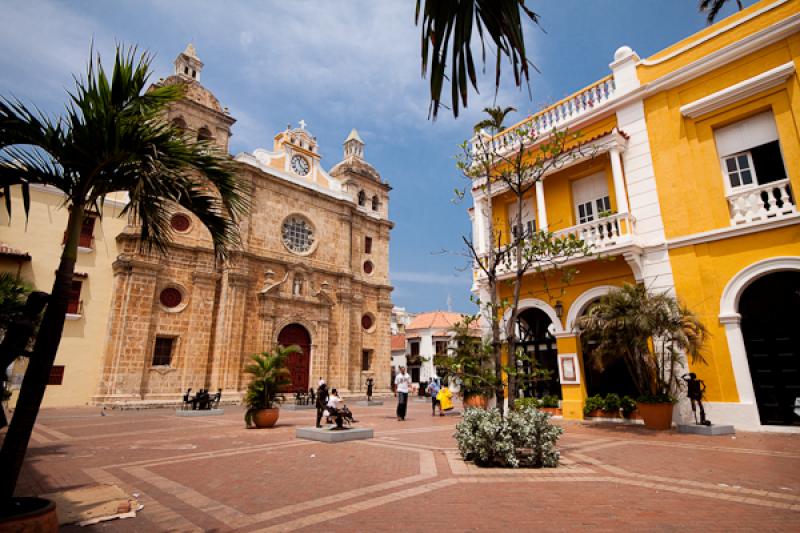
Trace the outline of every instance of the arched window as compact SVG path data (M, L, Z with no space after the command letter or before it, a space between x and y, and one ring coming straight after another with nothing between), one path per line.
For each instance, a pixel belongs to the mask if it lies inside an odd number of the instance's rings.
M209 129L205 127L201 127L198 131L197 137L198 141L211 141L214 139L213 138Z
M377 211L379 208L379 199L377 195L373 195L371 203L371 207L373 211Z
M176 117L171 122L174 127L180 129L181 131L185 131L187 127L187 125L184 119L180 117Z
M358 192L358 205L360 206L364 206L366 201L366 195L364 191L363 190Z

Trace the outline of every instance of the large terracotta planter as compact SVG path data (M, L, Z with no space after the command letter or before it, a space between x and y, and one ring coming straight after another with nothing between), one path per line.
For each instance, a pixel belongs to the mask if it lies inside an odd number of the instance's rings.
M550 414L552 416L561 416L562 414L562 409L558 407L540 407L539 410L546 413Z
M671 428L673 408L673 403L643 403L637 402L637 410L644 421L645 428L659 430L667 430Z
M17 514L6 515L7 510L3 508L0 517L0 531L12 531L18 533L55 533L59 530L55 503L45 499L29 497L13 498L12 505Z
M254 425L258 428L266 428L273 427L276 423L279 417L279 408L272 408L270 409L261 409L254 413L253 418Z
M476 408L487 409L489 402L489 398L486 396L474 394L464 396L463 401L463 405L464 409L471 407Z

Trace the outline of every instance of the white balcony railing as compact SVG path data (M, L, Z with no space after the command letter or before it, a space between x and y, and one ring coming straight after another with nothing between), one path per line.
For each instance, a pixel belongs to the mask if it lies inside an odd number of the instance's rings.
M635 230L634 217L628 213L623 214L616 214L554 232L555 238L562 238L572 234L586 243L592 253L611 253L615 247L627 245L634 243ZM515 272L517 268L517 263L515 254L509 254L505 261L497 267L497 276L503 276ZM531 264L531 268L541 267L546 268L543 264ZM483 277L482 271L478 269L479 277Z
M590 247L592 252L602 251L614 246L631 242L634 231L634 218L628 213L612 215L555 232L554 236L562 238L571 234L582 240Z
M502 153L518 149L521 143L518 130L526 130L529 136L540 138L558 128L562 128L566 123L596 108L612 98L615 93L616 87L612 76L608 76L529 117L519 124L484 142L489 143L495 152ZM472 148L474 155L479 146L477 139Z
M731 225L738 225L778 218L793 214L797 212L795 200L792 195L789 179L784 179L755 187L744 191L729 193L727 197L730 209Z

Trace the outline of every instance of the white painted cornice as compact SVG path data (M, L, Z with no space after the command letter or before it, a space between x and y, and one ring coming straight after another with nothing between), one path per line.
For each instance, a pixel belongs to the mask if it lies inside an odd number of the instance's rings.
M795 72L794 62L788 62L731 86L694 101L681 107L680 110L682 115L693 119L699 116L715 111L735 102L776 86L782 83Z
M721 27L698 40L691 42L663 57L651 60L647 59L641 60L640 64L647 66L655 66L670 60L718 36L751 20L788 2L790 0L778 0L761 8L746 16Z
M748 224L726 227L707 231L673 239L668 240L666 244L668 249L673 249L731 238L784 227L792 225L800 224L800 213L796 213L791 215Z

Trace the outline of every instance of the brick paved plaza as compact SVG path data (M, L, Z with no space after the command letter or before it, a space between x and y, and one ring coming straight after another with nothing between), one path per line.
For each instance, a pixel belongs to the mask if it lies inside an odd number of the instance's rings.
M638 427L560 422L567 429L561 441L562 467L544 470L485 470L460 462L452 436L457 417L431 417L428 403L411 402L409 420L396 422L392 398L383 407L354 408L361 425L375 428L374 440L331 445L294 439L295 427L313 424L313 411L282 411L278 426L271 430L245 430L240 407L227 407L223 417L178 418L170 410L112 411L101 417L97 408L45 410L40 417L18 492L24 494L44 493L99 482L114 483L130 494L137 493L145 508L133 519L103 523L88 528L66 527L66 531L419 531L437 529L452 531L556 531L573 530L614 531L800 531L800 435L740 433L734 438L687 436L672 432L656 433Z

